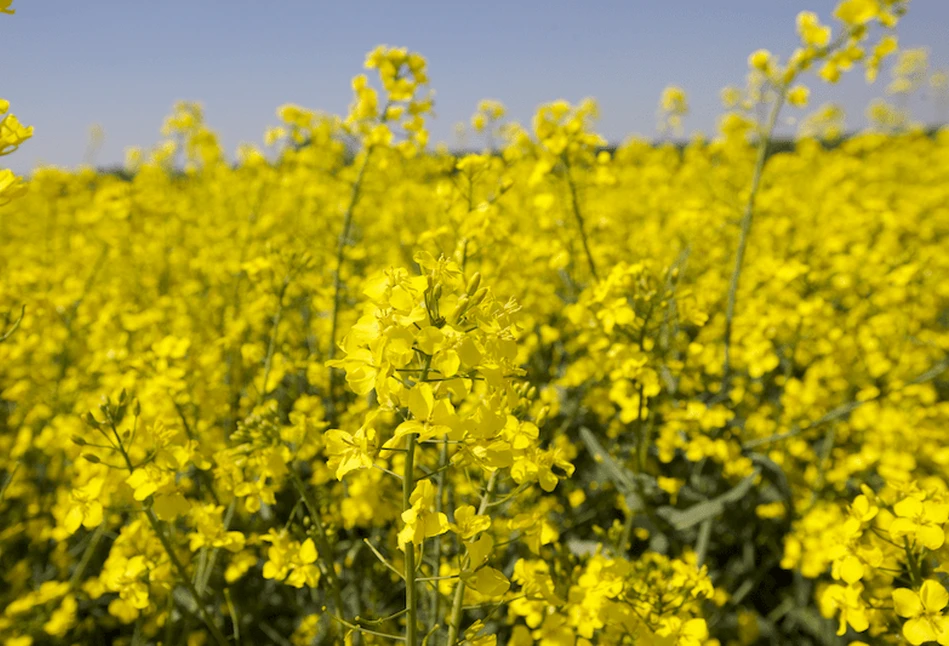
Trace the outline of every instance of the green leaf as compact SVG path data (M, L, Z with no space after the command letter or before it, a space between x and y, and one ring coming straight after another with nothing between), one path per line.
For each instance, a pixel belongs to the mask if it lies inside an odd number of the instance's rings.
M706 520L712 519L724 512L727 506L738 501L745 496L752 487L755 479L760 473L760 469L756 469L754 472L728 491L716 497L697 504L685 510L680 510L670 506L665 506L658 509L657 514L664 518L677 530L683 530L694 526Z
M589 452L594 456L596 462L604 468L607 476L625 497L627 505L631 511L639 511L645 508L641 493L651 495L655 488L655 479L645 474L635 473L624 467L618 462L604 449L590 429L586 427L580 427L580 435Z

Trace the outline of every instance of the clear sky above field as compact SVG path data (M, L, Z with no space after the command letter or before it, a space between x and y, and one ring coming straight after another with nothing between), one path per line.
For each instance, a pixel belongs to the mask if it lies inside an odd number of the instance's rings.
M431 128L433 141L454 141L453 124L467 120L480 98L496 98L508 105L511 117L527 123L537 104L561 97L573 101L592 95L601 101L600 131L613 142L631 133L655 136L657 102L663 86L676 83L688 91L692 110L686 129L713 132L719 109L719 89L725 85L742 83L748 54L760 46L786 56L795 46L794 17L799 10L810 9L829 20L834 0L612 0L513 0L382 2L355 1L141 0L16 0L16 16L0 16L5 61L0 92L23 122L36 127L35 137L6 161L20 173L40 162L71 166L83 161L90 125L101 124L107 136L94 161L102 166L120 162L125 146L154 144L164 116L177 99L199 100L230 153L240 141L260 142L264 127L278 123L273 110L285 101L343 114L351 98L350 78L361 70L365 53L379 43L406 46L428 57L438 116ZM898 31L902 46L928 46L934 67L949 68L949 0L914 0ZM883 83L867 88L859 70L835 88L816 89L811 105L827 100L841 101L848 109L848 127L861 126L867 100L883 93ZM915 114L930 122L935 112L931 104L920 103Z

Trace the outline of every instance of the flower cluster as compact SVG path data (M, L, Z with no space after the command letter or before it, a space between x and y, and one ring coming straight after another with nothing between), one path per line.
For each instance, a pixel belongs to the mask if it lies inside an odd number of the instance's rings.
M742 646L757 643L949 643L949 449L949 331L949 134L882 118L873 131L844 137L842 111L828 103L803 121L802 138L778 147L773 135L785 104L804 109L809 71L830 81L861 62L870 78L894 61L898 101L922 89L928 70L919 54L898 53L893 29L907 3L897 0L842 0L833 26L805 11L796 21L800 45L785 63L764 50L751 54L746 87L726 89L720 135L678 145L631 139L611 148L596 131L596 102L542 104L529 128L511 121L499 101L481 101L470 124L491 149L464 155L426 147L433 100L422 55L384 46L369 53L348 116L328 115L293 103L281 106L260 147L243 143L232 165L198 103L176 104L156 147L131 151L124 173L37 169L24 196L0 210L0 637L3 644L352 644ZM667 125L678 126L689 110L685 89L672 86L660 98ZM10 152L32 133L9 114L0 127L0 153ZM19 193L21 184L0 174L0 199Z

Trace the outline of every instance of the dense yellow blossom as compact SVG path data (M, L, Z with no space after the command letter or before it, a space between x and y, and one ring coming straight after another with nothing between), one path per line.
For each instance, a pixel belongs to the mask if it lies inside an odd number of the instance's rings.
M893 58L892 95L905 98L933 81L922 53L899 49L892 30L907 7L903 0L843 0L831 26L809 11L797 16L798 48L785 58L762 48L749 56L746 86L725 89L720 132L678 146L631 139L611 148L597 130L597 103L556 100L539 107L529 127L509 121L500 101L480 101L470 123L488 149L464 156L428 148L428 120L434 109L426 59L408 49L380 46L368 54L343 117L282 104L261 148L244 145L232 165L199 103L176 103L154 148L131 150L124 173L38 168L27 182L0 170L0 638L5 644L88 643L492 644L713 646L776 643L949 643L949 453L944 440L949 420L949 131L914 128L907 112L875 103L874 130L846 137L840 107L828 103L802 119L801 138L775 151L773 137L784 107L806 108L814 75L832 83L861 63L869 80ZM689 109L686 89L670 86L659 99L665 125L678 129ZM0 154L10 153L32 135L3 101Z

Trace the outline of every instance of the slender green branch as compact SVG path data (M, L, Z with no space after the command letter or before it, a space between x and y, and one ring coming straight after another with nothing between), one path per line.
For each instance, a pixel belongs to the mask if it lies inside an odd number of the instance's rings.
M723 399L728 393L731 364L731 347L733 323L737 297L747 244L752 226L756 200L758 194L770 144L780 111L784 103L786 88L782 85L771 109L765 129L760 133L757 150L757 155L748 198L745 205L740 227L740 232L733 270L730 280L727 298L724 338L724 356L721 386L719 394Z
M763 438L753 439L743 443L742 448L746 450L797 436L828 422L844 417L854 410L868 403L879 400L888 395L899 390L892 391L882 391L874 397L847 402L833 409L814 422L797 427L783 433L773 435ZM945 360L936 364L930 369L907 382L906 385L916 385L930 381L938 377L949 369L949 361Z
M336 573L332 557L333 551L326 537L326 533L319 514L319 507L307 491L304 483L294 469L290 467L288 471L292 482L303 500L314 526L317 542L318 550L326 556L322 561L325 566L323 570L330 582L332 596L338 612L342 613L344 609L342 602L340 583Z
M448 465L449 455L449 448L447 435L442 442L439 458L439 466L435 473L437 473L436 506L436 513L442 513L444 509L445 471ZM433 621L437 621L441 611L441 595L436 585L432 590L431 599L431 616ZM442 536L436 537L434 560L437 575L441 564L442 548Z
M267 386L272 369L273 357L275 353L276 341L284 307L284 298L290 283L290 274L288 273L284 279L278 294L278 306L272 321L272 327L265 359L262 384L258 393L257 403L258 407L262 402L267 390Z
M391 571L396 574L399 578L404 580L404 574L400 571L387 559L378 550L369 540L368 538L364 538L364 542L370 549L380 562ZM398 614L405 614L404 610Z
M585 227L585 221L580 208L577 188L565 153L562 157L565 170L565 174L570 192L571 198L572 210L578 226L582 243L591 273L595 281L599 281L596 265L590 249Z
M360 198L364 179L368 164L374 150L374 146L368 146L351 189L348 205L344 213L343 226L337 244L336 262L334 273L334 286L333 307L331 315L331 331L329 340L328 359L333 360L336 354L336 342L338 330L338 322L342 290L342 268L345 258L345 251L349 241L355 208ZM328 419L335 420L336 414L334 395L338 372L335 368L330 368L328 399L329 404Z
M454 645L458 640L463 612L463 604L465 583L462 579L456 584L449 624L448 638L446 643L450 646ZM494 471L491 475L481 499L478 511L479 515L484 514L487 509L496 484L498 471ZM466 554L462 562L462 571L468 564L468 558Z
M22 322L25 315L26 306L25 304L21 306L21 311L18 317L7 331L1 334L0 335L0 343L5 341L18 329Z
M405 595L407 616L406 623L406 635L405 640L408 646L415 646L418 642L418 594L416 578L415 544L412 540L405 546L404 573L403 577L406 583L406 591ZM406 436L405 450L406 450L402 481L403 489L403 512L411 509L411 497L415 484L414 476L416 444L417 438L415 433L411 433ZM418 383L426 381L430 370L433 357L429 355L425 357L421 374Z
M102 537L106 528L104 521L94 530L79 562L70 579L70 586L75 587L79 584L92 557L98 544Z
M161 543L181 582L188 591L197 607L199 614L207 626L216 642L221 646L227 646L228 641L208 611L202 597L198 592L187 571L169 540L160 521L152 508L151 502L144 502L142 508L155 534ZM128 453L122 443L120 435L112 418L109 413L109 425L115 437L117 448L124 460L130 474L134 472L135 468Z
M411 540L405 545L404 572L403 577L406 583L405 601L407 613L405 641L408 646L417 646L417 599L415 553L415 543ZM416 445L416 435L412 433L406 436L406 453L404 466L403 489L403 511L411 508L410 498L414 487L414 457Z
M349 622L335 615L330 614L331 618L345 627L358 632L366 634L380 637L397 641L405 641L404 637L372 630Z
M180 580L194 600L197 606L200 615L211 632L214 639L220 646L226 646L229 642L208 612L203 600L192 583L191 579L166 535L157 516L150 505L144 507L146 516L156 535L162 544Z

